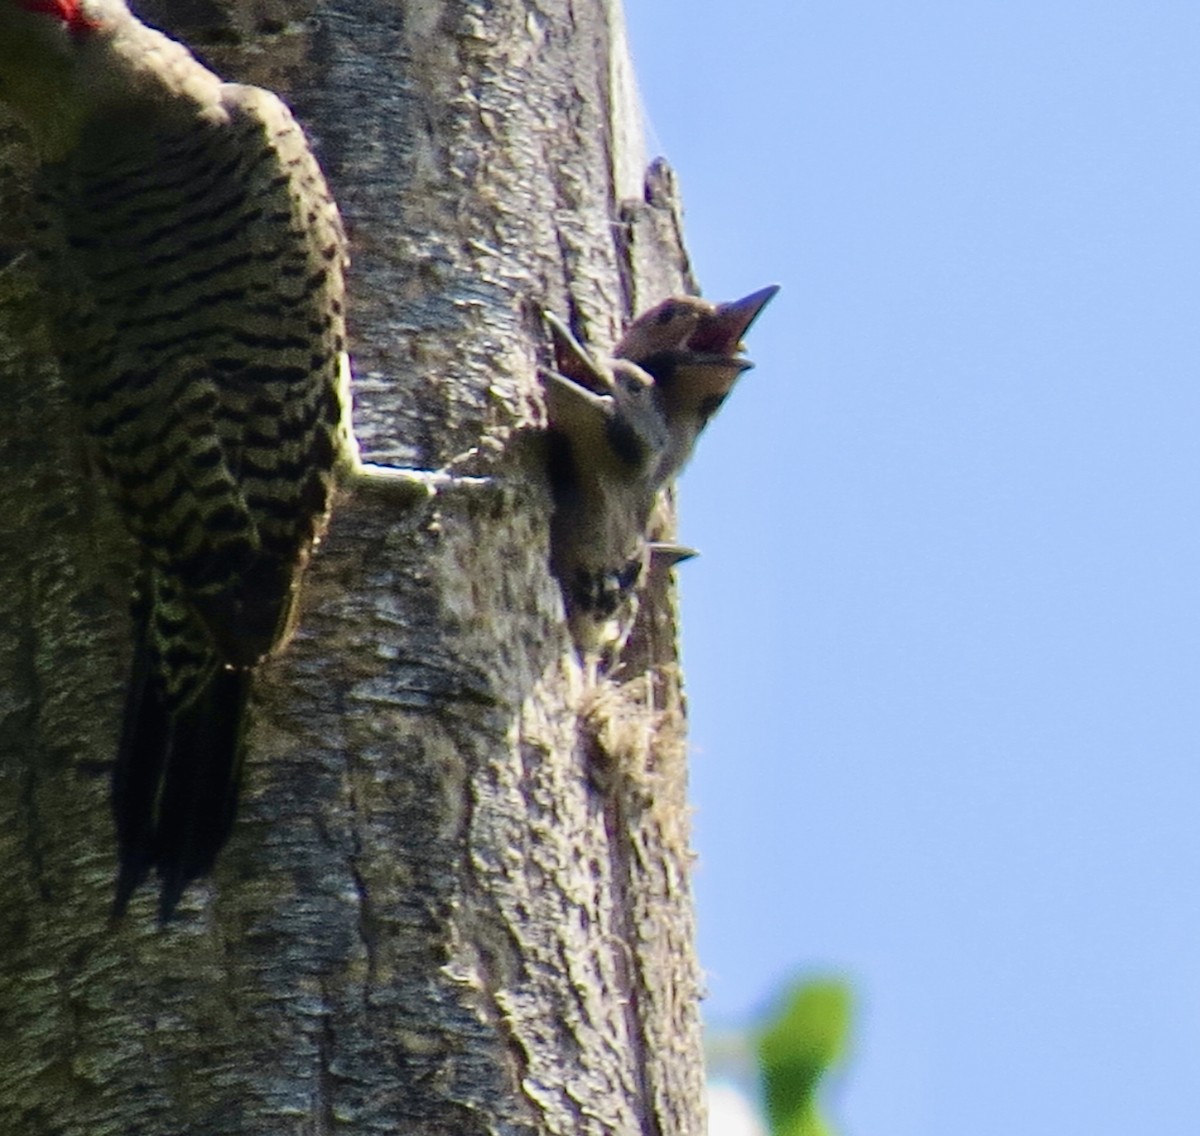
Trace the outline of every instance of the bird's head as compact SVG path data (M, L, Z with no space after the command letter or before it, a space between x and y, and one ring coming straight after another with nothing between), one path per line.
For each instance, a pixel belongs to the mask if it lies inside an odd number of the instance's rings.
M546 318L554 345L556 370L545 373L547 406L551 428L568 437L581 473L635 480L652 468L666 440L665 424L656 402L653 377L634 363L620 359L600 361L583 348L564 325L547 312Z
M112 130L96 144L105 147L138 132L130 126L140 121L143 131L155 115L170 115L174 106L196 106L210 100L220 80L197 65L184 47L139 22L123 0L0 0L0 102L9 106L30 131L44 162L62 160L80 140L88 122L112 123ZM140 119L123 114L131 107L142 112Z
M697 437L725 399L741 374L753 365L742 354L742 337L779 288L770 286L735 301L717 304L692 296L671 297L635 318L616 348L615 355L631 360L653 378L656 401L669 428L670 439L657 472L661 482L677 474L688 458Z
M614 356L638 363L663 352L681 349L702 320L716 310L714 305L698 297L690 296L676 296L663 301L637 317L631 324L613 351Z
M94 46L109 35L116 14L129 15L119 0L0 0L0 99L28 127L43 158L53 162L69 149L88 113L87 86L82 75L81 62L94 51Z
M122 0L0 0L0 89L7 100L26 73L38 69L51 72L48 77L61 82L80 54L89 50L92 44L105 38L124 20L133 19Z
M45 18L43 25L48 28L59 27L67 34L73 36L88 35L98 30L102 26L99 12L95 10L95 5L83 0L13 0L7 7Z

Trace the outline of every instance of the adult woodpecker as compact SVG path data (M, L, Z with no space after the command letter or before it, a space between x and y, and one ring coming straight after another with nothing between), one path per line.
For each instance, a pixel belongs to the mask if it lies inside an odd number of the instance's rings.
M673 561L690 554L690 550L648 542L646 532L658 493L686 464L698 436L740 375L753 364L740 355L742 336L779 288L770 286L732 303L716 304L691 296L673 297L637 316L606 361L592 356L553 316L546 316L555 350L555 369L544 375L550 431L548 473L555 504L551 528L551 566L560 581L571 634L582 653L611 667L631 629L637 606L636 592L648 560L656 551Z
M179 44L142 24L120 0L0 0L0 96L27 125L41 160L34 239L61 369L89 434L96 468L140 549L142 564L136 584L134 662L112 783L120 863L114 909L122 911L135 888L153 869L160 879L160 918L167 919L188 882L209 872L232 827L243 717L250 673L289 638L300 577L328 515L335 476L356 463L348 422L343 305L345 242L334 202L301 130L279 98L262 89L222 82Z

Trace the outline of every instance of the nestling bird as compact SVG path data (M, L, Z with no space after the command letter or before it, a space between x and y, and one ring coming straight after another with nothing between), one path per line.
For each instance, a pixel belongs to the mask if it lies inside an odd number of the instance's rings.
M694 296L671 297L636 318L612 352L618 358L631 360L652 376L659 405L670 427L671 441L663 455L658 474L663 483L677 474L688 460L698 436L722 404L740 375L754 365L740 354L743 337L759 314L779 290L774 284L733 302L716 304Z
M34 239L61 369L90 439L95 467L140 549L142 564L135 588L136 644L112 789L120 862L115 908L119 913L151 870L160 879L160 916L167 919L188 882L209 872L232 827L248 679L254 667L289 639L300 577L326 521L336 476L357 462L349 427L343 301L346 247L336 207L304 135L283 103L267 90L222 82L180 45L139 22L122 0L0 0L0 95L29 129L41 160Z
M652 377L627 360L602 362L593 358L558 320L546 314L554 345L556 370L545 373L545 391L550 425L548 474L555 504L551 525L551 566L560 581L572 636L583 652L616 655L632 623L634 589L643 572L646 557L645 526L658 489L655 473L668 438L667 424L655 399Z
M581 653L612 665L636 616L637 588L652 550L645 534L658 491L677 474L689 458L699 434L750 362L740 355L742 336L778 288L771 286L735 302L718 305L689 295L671 298L636 317L608 360L596 360L555 317L546 315L555 350L555 369L544 375L549 425L549 480L556 504L551 526L551 566L559 580L572 635ZM668 559L678 559L691 553L677 546L657 546Z

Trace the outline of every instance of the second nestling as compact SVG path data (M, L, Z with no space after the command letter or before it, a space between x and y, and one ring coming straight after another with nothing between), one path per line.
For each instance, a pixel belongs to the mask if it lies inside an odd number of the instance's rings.
M551 565L560 583L571 633L580 653L612 666L637 615L637 590L653 547L646 533L658 491L680 472L692 453L697 438L750 363L741 353L743 335L778 290L774 284L736 301L717 305L694 296L671 297L636 317L608 359L590 354L560 321L546 313L554 345L555 369L544 373L549 429L548 474L555 504L551 530Z

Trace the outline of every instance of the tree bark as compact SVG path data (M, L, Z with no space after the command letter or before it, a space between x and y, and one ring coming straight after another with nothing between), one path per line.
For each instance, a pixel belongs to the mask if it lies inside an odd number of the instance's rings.
M115 862L107 788L130 649L127 603L134 549L89 474L76 422L48 354L36 288L21 250L21 206L29 159L15 130L0 124L0 247L15 258L0 274L0 367L7 404L0 431L0 1127L27 1136L439 1133L700 1133L703 1087L691 895L682 706L671 583L655 576L619 673L593 683L573 652L548 559L549 496L541 467L539 362L549 361L539 311L560 313L591 343L608 348L630 314L690 285L671 171L644 167L619 0L325 0L309 3L144 0L141 15L191 45L219 74L280 90L306 126L346 218L352 246L351 309L357 432L366 460L457 475L434 499L408 509L372 490L342 499L305 583L300 633L256 678L239 822L211 882L188 889L175 922L158 928L148 887L119 924L108 922Z

